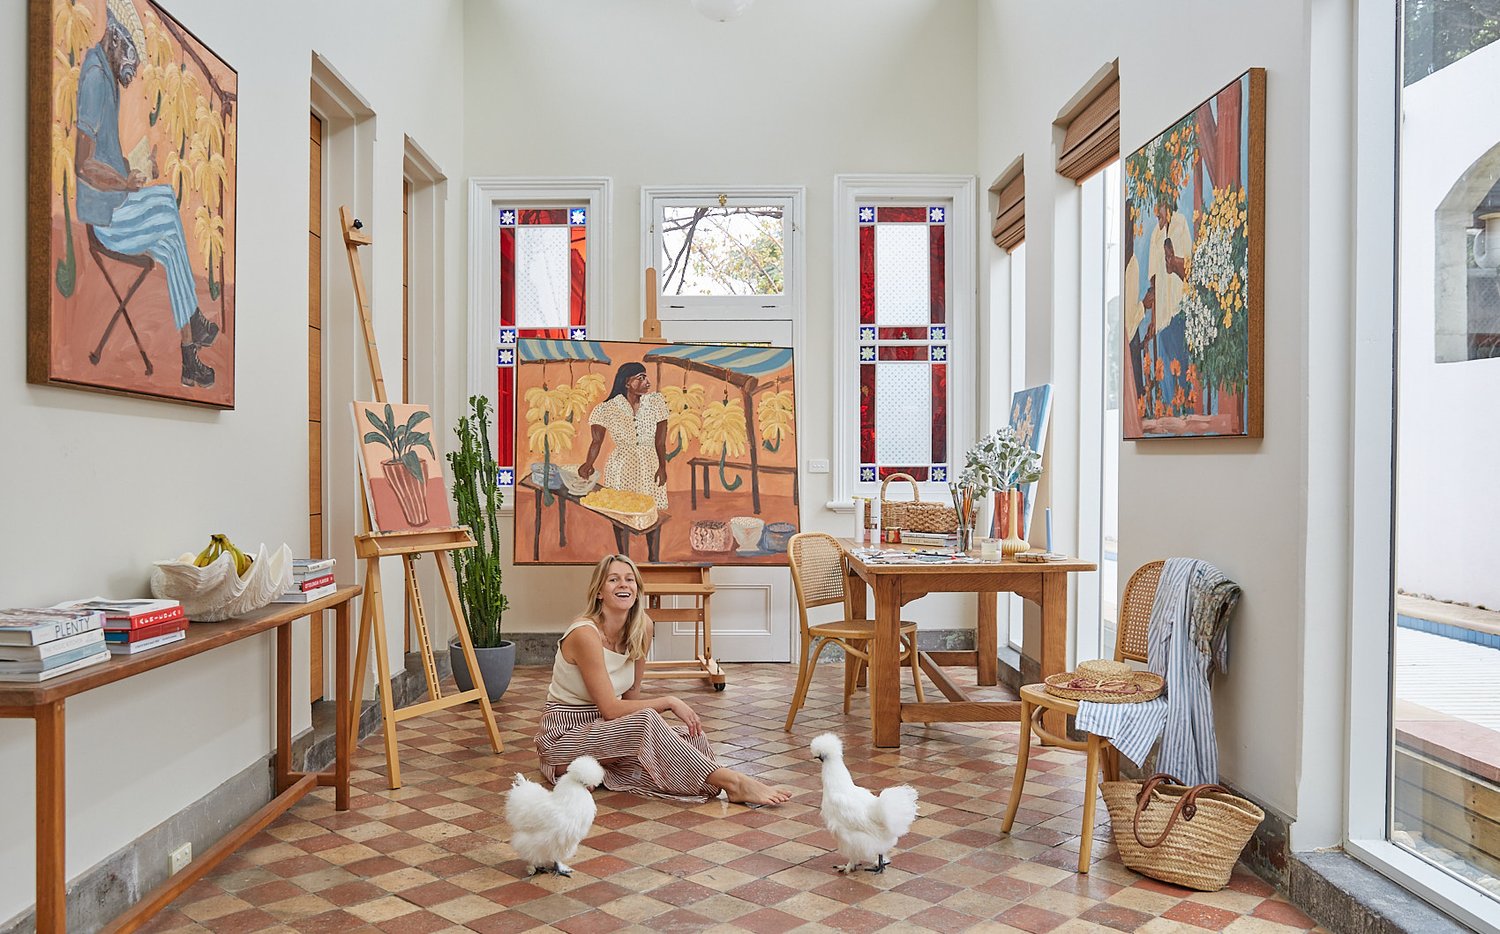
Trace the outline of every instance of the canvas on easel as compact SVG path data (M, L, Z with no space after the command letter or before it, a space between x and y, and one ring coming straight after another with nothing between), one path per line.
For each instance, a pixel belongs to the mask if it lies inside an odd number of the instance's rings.
M425 405L357 402L351 404L356 434L361 438L358 463L371 513L372 530L383 532L426 530L450 528L454 526L442 469L442 460L432 440L430 408Z

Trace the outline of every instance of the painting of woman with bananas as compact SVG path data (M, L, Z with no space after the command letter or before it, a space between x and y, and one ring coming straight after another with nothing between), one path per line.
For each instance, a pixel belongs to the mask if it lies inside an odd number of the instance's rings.
M723 344L655 344L523 338L517 342L515 386L519 401L514 448L520 461L516 486L516 563L593 564L601 553L639 554L652 563L786 564L786 543L799 527L793 353L789 348Z

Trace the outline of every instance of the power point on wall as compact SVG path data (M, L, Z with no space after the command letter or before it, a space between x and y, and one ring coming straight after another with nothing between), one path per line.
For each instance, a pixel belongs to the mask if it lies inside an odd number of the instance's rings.
M810 473L829 473L829 461L825 459L811 459L807 461L807 471Z
M192 861L192 844L189 842L181 845L170 853L170 870L171 874L175 874L185 868Z

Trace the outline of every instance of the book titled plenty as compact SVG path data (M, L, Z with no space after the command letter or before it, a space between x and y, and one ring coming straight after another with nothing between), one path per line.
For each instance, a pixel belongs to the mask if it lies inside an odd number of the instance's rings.
M92 610L59 609L61 608L27 608L0 610L0 646L36 646L102 628L105 622L104 613Z
M89 600L60 605L61 608L99 611L105 613L104 629L108 630L132 630L184 618L184 613L179 601L167 599L134 599L110 600L99 596Z

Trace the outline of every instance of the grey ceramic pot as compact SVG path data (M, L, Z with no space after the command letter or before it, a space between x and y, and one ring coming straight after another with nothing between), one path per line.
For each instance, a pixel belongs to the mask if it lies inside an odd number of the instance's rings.
M509 686L514 668L516 649L515 643L504 640L499 647L474 649L488 699L493 702L501 697ZM455 682L461 691L470 690L475 686L460 644L456 637L449 644L450 661Z

